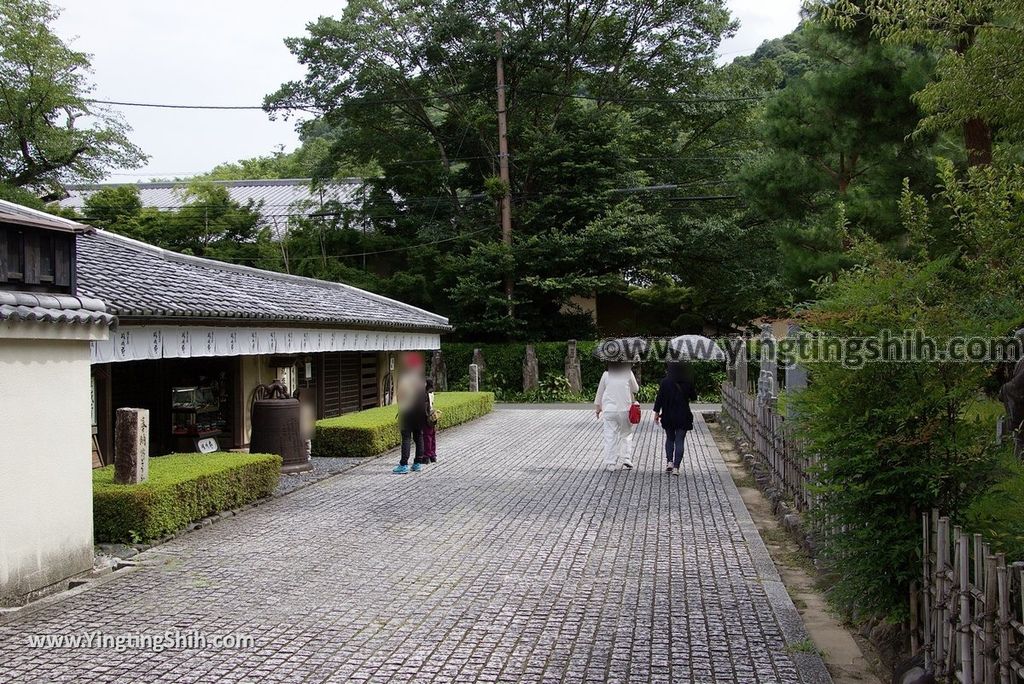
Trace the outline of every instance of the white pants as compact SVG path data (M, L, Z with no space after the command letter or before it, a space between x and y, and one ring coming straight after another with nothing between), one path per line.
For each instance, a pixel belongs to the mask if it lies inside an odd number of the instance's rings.
M629 420L628 411L608 411L602 413L603 421L604 453L604 464L609 465L615 465L621 462L632 463L633 427Z

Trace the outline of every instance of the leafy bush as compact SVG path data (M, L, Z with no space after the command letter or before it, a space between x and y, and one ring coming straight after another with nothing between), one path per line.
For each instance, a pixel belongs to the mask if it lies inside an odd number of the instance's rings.
M526 392L519 391L495 390L496 399L503 402L518 403L578 403L592 401L593 397L582 393L578 393L573 391L564 375L558 375L550 374L541 379L537 388Z
M846 340L912 332L901 357L917 361L883 360L856 368L822 362L808 364L812 380L808 388L787 398L795 407L799 431L807 448L821 459L816 474L820 521L838 532L824 537L822 550L837 580L832 595L847 610L906 618L908 584L920 574L920 515L935 507L972 531L987 533L1008 545L1013 538L998 539L998 531L1017 522L1012 514L997 520L993 510L1022 489L1001 465L1001 451L993 446L992 423L979 419L975 408L980 388L987 386L994 365L946 359L923 352L948 349L951 339L999 338L1022 325L1020 302L1024 299L1024 251L1020 250L1020 205L1014 200L1024 189L1024 168L973 167L962 180L951 162L938 161L942 184L930 201L905 188L900 207L907 239L896 256L872 239L846 230L851 259L859 265L817 285L818 300L803 312L806 330ZM992 488L1001 478L1006 483L1001 490Z
M658 395L659 384L647 383L641 385L636 397L636 401L643 403L653 403Z
M991 479L993 467L992 433L964 417L966 408L975 400L987 370L977 364L942 361L891 361L870 362L857 369L826 361L808 364L813 381L807 388L786 398L796 408L798 430L807 448L821 459L815 477L821 503L817 511L821 522L837 532L823 537L822 551L837 580L832 595L840 607L866 615L905 619L907 590L920 571L920 514L933 508L952 513L965 510ZM981 332L973 321L972 305L955 294L957 275L947 260L921 266L880 258L868 266L844 274L821 290L823 297L805 313L806 329L845 339L880 335L883 331L920 330L939 342L954 335ZM922 359L924 342L907 357Z
M379 454L401 443L401 437L397 423L398 412L396 404L347 414L338 417L317 421L313 443L313 455L327 457L361 457ZM444 392L435 394L435 406L441 414L437 429L444 429L460 424L489 413L493 409L494 395L489 392Z
M509 402L563 402L592 401L606 364L593 356L597 341L578 341L577 351L580 361L583 390L579 396L569 391L567 385L561 391L557 386L557 381L549 378L564 378L564 362L567 351L567 342L542 342L534 345L541 377L541 387L538 391L527 393L522 392L522 364L527 344L518 342L482 344L468 343L441 343L448 371L450 389L468 389L468 369L475 348L481 349L486 367L480 378L480 388L494 392L498 400ZM708 401L718 401L720 387L726 376L723 362L696 362L691 364L694 383L701 398ZM639 370L641 383L657 383L664 372L664 364L655 362L642 364Z
M207 454L179 454L151 458L148 481L135 485L124 485L113 483L114 467L108 466L93 471L93 510L95 539L101 542L133 542L154 539L179 530L197 520L220 511L236 508L272 494L278 483L281 461L277 455L226 453Z

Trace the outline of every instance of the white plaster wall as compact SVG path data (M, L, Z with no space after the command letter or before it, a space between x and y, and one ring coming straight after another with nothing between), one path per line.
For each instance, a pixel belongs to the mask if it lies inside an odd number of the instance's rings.
M0 330L0 527L0 605L20 603L29 594L92 567L93 552L92 487L91 481L90 348L88 340L64 339L14 339Z

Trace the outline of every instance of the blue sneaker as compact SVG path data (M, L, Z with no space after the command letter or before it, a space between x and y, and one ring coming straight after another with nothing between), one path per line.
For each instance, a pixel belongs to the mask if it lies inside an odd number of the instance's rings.
M419 463L414 463L410 469L414 472L418 472L422 469L422 465Z
M405 474L409 473L409 465L399 465L395 466L392 472L395 474Z

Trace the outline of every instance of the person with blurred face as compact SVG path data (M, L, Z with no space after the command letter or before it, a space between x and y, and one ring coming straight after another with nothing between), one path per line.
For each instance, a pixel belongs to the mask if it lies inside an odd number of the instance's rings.
M414 447L415 451L411 469L414 473L420 471L426 461L424 454L423 431L427 422L427 396L423 357L416 353L407 353L402 357L401 372L396 388L399 426L402 438L400 463L392 470L397 474L405 474L410 472L409 460Z
M603 420L604 452L604 463L607 470L612 471L616 469L620 461L625 469L632 469L632 425L629 420L629 411L639 387L630 363L613 362L608 364L608 368L602 375L595 400L596 417Z
M697 401L697 394L691 377L686 366L680 363L668 363L666 375L660 383L653 410L654 421L661 424L665 434L666 472L679 475L684 452L685 439L688 432L693 429L694 420L689 401Z

